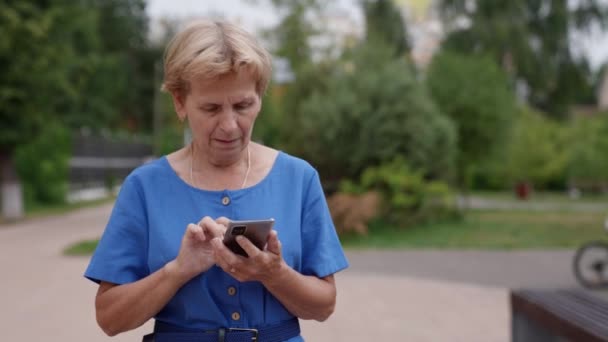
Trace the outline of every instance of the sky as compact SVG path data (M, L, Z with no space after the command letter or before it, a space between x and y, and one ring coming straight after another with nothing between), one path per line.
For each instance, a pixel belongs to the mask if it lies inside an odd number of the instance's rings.
M267 0L221 0L217 1L205 0L147 0L147 11L152 20L164 17L177 18L184 18L202 16L222 16L229 20L237 22L252 33L264 28L270 28L278 22L279 17ZM578 47L588 55L592 68L597 68L608 61L608 32L603 34L585 35L579 36L574 43L576 49ZM357 22L362 22L362 16L357 4L357 0L336 0L331 2L335 9L343 11L352 17ZM252 5L255 1L258 5Z

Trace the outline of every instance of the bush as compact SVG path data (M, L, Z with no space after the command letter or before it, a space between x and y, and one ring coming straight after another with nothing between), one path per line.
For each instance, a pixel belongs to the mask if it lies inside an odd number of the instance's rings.
M46 126L41 134L27 144L17 147L14 155L16 168L23 184L26 203L56 204L65 202L68 189L69 164L69 158L71 154L71 143L69 130L55 122Z
M289 132L297 153L315 165L326 180L358 178L365 168L389 162L397 155L403 155L411 166L437 178L449 178L456 152L456 141L455 130L451 121L440 113L417 80L411 66L403 59L389 59L390 52L379 47L368 47L364 46L352 52L352 56L344 58L333 67L330 74L325 76L325 84L301 100Z
M340 188L342 193L348 193L361 194L376 191L382 195L383 205L378 213L381 217L394 224L404 226L420 223L457 217L457 209L455 197L447 184L440 181L429 181L425 179L422 172L413 170L407 163L403 157L398 156L390 162L377 167L370 167L364 171L358 183L354 183L350 181L342 181Z
M328 199L328 205L335 225L339 234L351 232L361 235L367 235L368 231L368 223L379 215L380 205L380 196L378 192L374 191L370 191L362 194L343 192L338 192L331 195Z

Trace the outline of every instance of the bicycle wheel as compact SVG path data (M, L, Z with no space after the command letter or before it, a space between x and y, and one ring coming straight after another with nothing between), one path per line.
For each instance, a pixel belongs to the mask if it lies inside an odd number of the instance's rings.
M583 245L576 251L573 263L574 274L578 282L583 286L591 289L608 288L608 243L603 241L592 241Z

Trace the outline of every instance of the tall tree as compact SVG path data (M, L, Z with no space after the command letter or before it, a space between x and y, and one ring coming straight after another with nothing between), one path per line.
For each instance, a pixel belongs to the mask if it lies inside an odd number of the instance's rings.
M566 0L519 0L505 1L483 0L440 0L439 4L448 33L444 46L449 49L465 53L490 54L510 74L513 84L523 81L528 91L528 100L532 105L557 117L565 117L571 105L586 96L579 93L581 88L589 89L590 76L586 56L577 57L573 52L572 41L575 32L586 32L595 27L606 28L608 16L607 7L598 0L577 0L575 8Z
M365 38L367 42L376 44L380 43L391 47L397 56L402 56L410 50L410 46L405 22L399 10L392 0L362 0L362 4L366 23L366 29Z
M270 92L265 103L271 104L270 96L276 96L280 98L274 102L280 110L274 110L273 119L265 118L260 120L260 128L265 131L278 131L281 137L275 140L281 147L292 152L297 148L292 133L293 127L292 122L299 120L300 112L299 108L303 98L307 96L323 82L322 70L313 63L313 50L311 46L311 39L319 33L318 28L311 22L310 17L318 16L323 10L322 3L318 0L271 0L272 4L282 17L277 26L266 32L266 37L270 43L270 50L278 60L286 61L286 68L282 71L287 75L292 76L287 81L286 89L278 92ZM267 107L263 109L270 112L272 108ZM289 117L289 120L283 120L283 117ZM263 115L269 116L268 112Z
M49 121L56 121L71 128L86 127L114 127L121 119L121 114L125 114L125 93L131 88L129 74L130 66L125 60L122 47L111 47L109 42L122 35L114 32L115 37L104 36L102 28L109 19L99 7L108 3L95 0L78 1L62 0L47 1L40 0L27 2L19 1L6 1L0 4L0 167L2 177L4 205L12 206L13 213L8 216L20 217L22 207L14 203L21 203L20 182L14 168L14 152L20 146L28 144L46 128ZM116 9L115 14L129 16L131 12ZM114 1L117 8L128 2ZM145 31L137 33L145 40ZM129 3L143 3L142 0L134 0ZM17 196L9 199L5 196Z
M89 44L90 30L85 29L74 31L74 21L66 21L72 14L69 8L57 6L46 9L29 2L11 1L0 5L0 163L2 191L3 217L11 219L19 218L23 211L21 185L14 166L13 155L17 146L27 143L41 131L47 121L58 117L62 109L74 105L77 92L69 78L70 71L74 66L74 50L71 44L73 40L80 39L83 46Z
M317 28L308 20L307 16L312 12L321 10L321 6L319 0L272 0L272 3L277 10L284 14L278 25L266 34L271 41L274 56L288 60L289 68L296 75L301 68L312 61L312 49L310 45L310 38L319 33Z
M458 134L458 170L460 186L466 190L469 186L469 177L472 167L480 163L506 143L516 109L515 97L509 88L506 76L493 60L486 58L474 57L443 52L436 56L431 63L427 77L427 84L431 94L441 111L449 116L456 125Z

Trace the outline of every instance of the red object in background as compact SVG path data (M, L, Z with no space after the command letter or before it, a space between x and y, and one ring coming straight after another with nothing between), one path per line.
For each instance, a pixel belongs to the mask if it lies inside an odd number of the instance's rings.
M516 189L515 189L517 197L518 198L524 200L528 199L530 195L531 189L531 185L525 182L521 182L516 185Z

